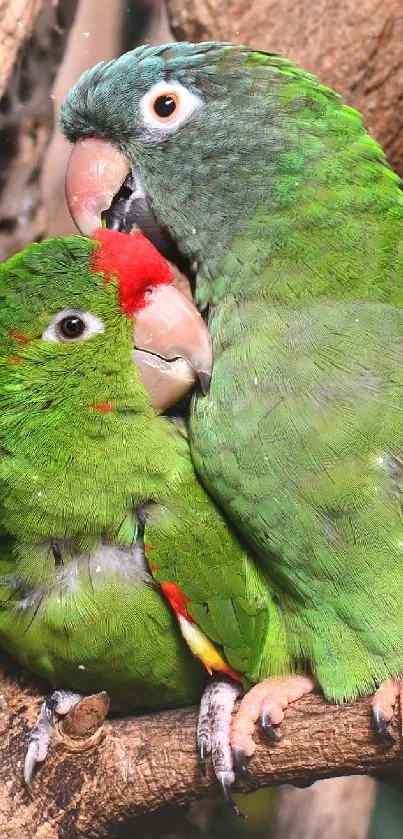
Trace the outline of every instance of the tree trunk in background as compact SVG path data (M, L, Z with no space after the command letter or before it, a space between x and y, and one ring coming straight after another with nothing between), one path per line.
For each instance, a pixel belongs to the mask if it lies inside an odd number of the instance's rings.
M0 262L33 240L39 240L43 237L46 226L46 219L40 191L40 176L43 159L50 137L53 125L53 104L51 96L51 88L64 51L68 31L73 21L77 0L59 0L58 4L50 0L8 0L0 4L0 40L1 48L0 89L3 93L0 103Z
M3 93L8 79L16 63L21 46L31 34L38 14L45 1L43 0L7 0L0 0L0 22L1 71L0 86L0 97Z
M167 0L173 33L178 40L228 40L265 50L283 53L307 70L318 75L324 83L336 89L349 103L363 112L367 127L384 147L391 165L403 176L403 14L401 0L309 0L257 0L247 3L241 0Z
M47 209L48 222L46 231L47 236L72 234L78 232L68 212L64 190L65 171L71 147L61 134L58 125L60 104L69 89L86 69L101 61L107 61L120 54L123 28L123 0L81 0L64 59L59 72L53 91L55 110L55 124L52 140L47 153L43 171L42 186L44 203Z
M300 789L286 785L279 788L275 816L270 828L270 839L366 839L372 812L375 803L376 783L373 779L364 776L334 778L317 782L307 789Z

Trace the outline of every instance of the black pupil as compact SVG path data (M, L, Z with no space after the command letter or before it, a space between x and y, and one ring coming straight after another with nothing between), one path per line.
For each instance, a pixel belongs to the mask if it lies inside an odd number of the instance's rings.
M75 315L70 315L62 319L59 324L59 329L62 336L66 339L71 340L80 337L83 333L85 329L85 325L83 321L79 316Z
M170 116L175 111L176 107L176 102L171 96L167 95L162 95L157 97L154 103L154 109L156 114L161 118L166 118Z

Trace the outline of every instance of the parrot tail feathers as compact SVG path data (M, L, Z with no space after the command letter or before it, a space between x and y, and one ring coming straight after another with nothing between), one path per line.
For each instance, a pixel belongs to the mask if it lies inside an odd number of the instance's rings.
M178 623L182 634L186 642L193 653L202 663L211 676L214 672L218 672L228 676L237 682L241 681L240 675L233 670L203 632L199 628L194 621L188 619L181 614L177 614Z
M241 681L240 675L234 670L229 665L212 643L197 625L189 613L187 607L189 599L181 590L177 584L172 582L160 583L161 590L172 608L177 619L181 633L193 654L200 660L210 675L215 671L228 676L238 682Z

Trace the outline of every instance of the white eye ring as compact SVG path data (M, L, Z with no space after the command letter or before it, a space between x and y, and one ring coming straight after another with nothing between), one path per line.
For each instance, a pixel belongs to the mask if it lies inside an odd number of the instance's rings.
M173 133L204 105L201 97L192 93L184 86L176 81L160 81L153 85L140 100L140 108L144 126L152 135L161 137ZM155 106L158 99L161 109L166 111L166 115L159 115ZM167 100L164 109L164 96ZM167 101L171 100L171 106Z
M105 331L105 326L102 320L95 315L87 311L72 308L62 310L55 315L51 322L42 335L42 340L63 343L70 343L90 338Z

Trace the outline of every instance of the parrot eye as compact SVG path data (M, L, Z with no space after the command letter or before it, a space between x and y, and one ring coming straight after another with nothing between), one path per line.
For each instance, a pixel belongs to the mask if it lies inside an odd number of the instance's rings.
M59 312L53 319L42 335L42 340L64 343L87 339L105 331L105 327L103 321L98 317L90 312L73 309L67 309Z
M162 120L166 120L170 119L177 109L179 102L179 98L175 92L168 92L167 93L163 93L155 97L151 104L151 108L155 115Z
M85 322L77 315L69 315L62 319L57 326L57 330L62 338L66 340L73 340L82 336L85 330Z
M166 135L175 131L197 111L203 106L203 100L178 82L172 81L168 83L161 81L152 86L142 98L140 104L141 112L145 128L153 134Z

